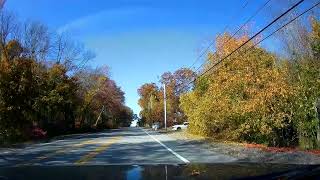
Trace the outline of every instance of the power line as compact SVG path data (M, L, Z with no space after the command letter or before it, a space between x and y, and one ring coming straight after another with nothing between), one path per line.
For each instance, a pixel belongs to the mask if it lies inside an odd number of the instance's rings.
M241 52L240 56L241 55L242 57L244 53L245 54L259 44L272 36L276 33L280 31L280 30L284 28L288 25L292 23L293 21L297 20L297 19L313 9L314 8L318 6L319 4L320 6L320 1L318 2L298 15L289 21L278 28L267 36L257 42L245 50L246 51Z
M240 54L241 56L246 53L250 50L254 48L255 46L259 44L265 40L269 38L276 33L287 26L288 25L297 19L313 9L314 8L320 5L320 1L318 2L314 5L301 13L297 16L292 19L288 22L283 25L276 30L271 33L267 36L256 43L250 47L242 53ZM194 80L190 82L187 85L187 86L191 84L191 83L195 81Z
M226 44L233 38L235 37L235 35L239 33L245 26L246 25L262 10L271 0L267 0L264 4L257 9L245 22L246 23L244 23L229 37L227 41L226 41L221 45L222 47ZM200 65L196 70L197 71L206 64L204 63Z
M318 6L320 3L320 1L316 3L316 4L309 8L304 11L297 16L286 23L280 27L276 30L271 33L267 36L256 43L250 47L249 46L248 50L254 47L259 44L265 40L269 38L282 29L297 19L302 16L306 13L310 11L314 8ZM245 53L247 52L246 50Z
M272 0L267 0L264 4L257 9L247 20L241 27L240 25L240 28L230 37L226 43L232 39L238 32L244 28L246 24L248 24L261 10Z
M220 60L211 67L198 76L198 78L196 78L188 83L186 86L187 86L194 82L200 77L202 76L225 60L241 48L264 31L265 30L281 18L298 6L303 2L305 1L303 0L301 0L292 6L287 10L272 21L266 26L259 31L246 41L243 43L241 45L226 56ZM287 25L289 24L296 19L301 16L305 13L309 11L313 8L317 6L320 2L317 3L317 4L308 9L304 12L292 20L285 24ZM260 41L253 46L252 47L260 43L267 38L264 38L264 39ZM275 31L278 31L282 28L280 28ZM272 35L270 35L266 37L270 37ZM276 33L277 32L273 32L272 34ZM281 27L285 27L285 25Z
M211 41L209 44L200 54L196 59L192 65L187 68L190 69L197 63L197 62L210 48L214 43L214 41ZM236 14L235 12L235 17L234 17L230 19L234 19L238 13L240 12L240 10L242 10L248 5L249 1L250 0L247 0L241 8ZM228 24L224 27L222 32L225 32L228 28L230 25L230 23Z
M250 38L243 43L237 48L230 53L215 64L203 73L199 76L201 76L206 73L212 69L216 66L220 64L223 61L229 57L245 45L260 34L269 27L281 18L291 11L303 2L305 0L300 0L299 2L295 4L290 8L283 13L279 16L276 18L266 26L259 31Z

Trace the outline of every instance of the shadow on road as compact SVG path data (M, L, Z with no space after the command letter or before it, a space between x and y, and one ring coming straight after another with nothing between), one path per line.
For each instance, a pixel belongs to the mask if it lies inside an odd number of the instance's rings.
M57 140L47 143L37 144L27 147L26 147L15 153L8 154L0 158L0 166L13 165L27 163L43 165L72 165L84 156L90 153L94 152L106 143L110 142L110 138L115 137L121 137L119 140L106 146L103 150L96 154L85 163L93 165L98 164L102 165L113 164L171 164L184 163L184 161L172 152L158 142L153 139L147 134L139 128L135 128L131 129L115 129L93 134L84 134L71 136L61 140ZM192 163L214 163L241 162L248 161L248 159L237 159L231 156L224 154L218 146L216 149L207 143L194 140L177 140L153 131L148 131L149 134L160 141L177 154L185 158ZM85 142L93 141L89 143Z
M94 138L109 137L116 136L114 135L129 136L144 136L145 134L145 133L138 129L137 129L133 131L128 131L129 128L122 128L118 129L113 129L102 131L103 132L93 133L79 134L69 135L57 137L53 140L60 140L77 139Z

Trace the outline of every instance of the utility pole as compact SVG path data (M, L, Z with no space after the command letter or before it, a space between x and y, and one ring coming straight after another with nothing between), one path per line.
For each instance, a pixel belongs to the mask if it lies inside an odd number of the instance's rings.
M165 130L167 130L167 120L166 117L167 119L166 114L166 88L165 84L163 84L164 90L164 120Z
M105 106L103 105L100 113L94 125L96 128L98 123L98 122L100 119L102 114L105 110Z

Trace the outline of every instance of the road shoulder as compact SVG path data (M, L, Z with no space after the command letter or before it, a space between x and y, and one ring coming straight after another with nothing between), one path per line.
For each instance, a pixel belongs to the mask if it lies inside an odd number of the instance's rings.
M193 144L203 148L206 148L211 151L221 153L238 159L239 162L247 162L272 163L295 164L320 164L320 155L314 154L304 151L300 151L274 152L266 151L260 148L255 148L247 147L243 144L239 143L225 142L220 142L198 136L191 135L185 131L177 131L179 132L174 132L164 133L168 136L177 140L182 141L188 144Z
M188 140L172 136L172 133L165 133L162 131L155 131L148 129L149 134L150 134L156 138L168 147L185 158L191 163L223 163L236 162L238 159L234 157L227 154L221 153L223 152L209 150L205 145L206 144L199 144L199 142L194 140Z

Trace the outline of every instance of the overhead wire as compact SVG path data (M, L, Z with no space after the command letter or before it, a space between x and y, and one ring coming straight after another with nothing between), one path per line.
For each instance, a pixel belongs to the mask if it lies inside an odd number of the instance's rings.
M221 46L222 47L226 44L240 32L254 17L271 1L272 0L267 0L264 4L257 9L245 22L232 34ZM202 67L206 64L204 63L202 63L196 70L196 72ZM212 57L207 57L210 58ZM213 40L212 42L214 42Z
M207 47L201 52L200 53L200 54L196 59L191 66L188 67L188 69L192 69L194 66L200 59L210 48L214 43L214 41L211 41ZM239 11L239 12L235 13L234 17L230 19L234 19L237 16L240 11L241 11L245 8L246 8L249 3L249 0L247 0L244 4ZM229 28L230 24L230 23L228 24L224 27L222 32L224 32Z
M300 0L288 9L283 13L273 20L267 25L243 43L230 53L226 56L221 59L216 63L191 81L187 84L184 86L188 86L192 83L195 82L198 78L202 76L211 70L229 57L252 40L264 31L269 27L280 19L298 6L303 2L304 2L304 0ZM246 52L250 49L254 47L270 37L277 32L282 29L295 20L314 8L320 4L320 0L318 3L307 9L297 16L289 21L279 28L267 36L256 43L245 51Z

